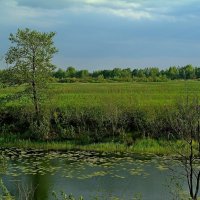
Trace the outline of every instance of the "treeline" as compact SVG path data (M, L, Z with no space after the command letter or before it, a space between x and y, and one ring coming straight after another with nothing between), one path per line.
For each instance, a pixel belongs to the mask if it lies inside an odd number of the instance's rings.
M89 81L93 82L98 81L96 82L111 81L155 81L153 82L160 81L174 80L181 79L199 79L200 77L200 67L195 67L191 65L185 65L187 66L179 67L174 66L167 68L169 69L160 69L156 67L153 67L141 69L137 69L125 68L127 69L116 68L109 70L108 69L104 70L99 70L91 72L85 69L83 70L78 70L73 67L69 67L65 70L63 69L59 69L52 74L52 77L56 78L59 82L66 82Z
M88 69L78 70L74 67L69 67L65 69L60 68L51 73L51 77L49 81L54 82L66 83L75 82L130 82L134 81L149 82L162 82L170 80L200 79L200 67L195 67L191 65L185 65L187 66L179 67L173 66L166 69L160 69L156 67L151 67L142 69L136 68L138 69L124 68L126 69L118 68L101 70L97 70L89 73ZM18 84L19 80L17 77L11 76L12 73L9 70L11 69L4 69L0 71L0 83Z

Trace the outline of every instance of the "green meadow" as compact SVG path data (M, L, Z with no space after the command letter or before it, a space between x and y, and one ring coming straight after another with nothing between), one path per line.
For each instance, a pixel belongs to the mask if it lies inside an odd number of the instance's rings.
M50 83L46 89L46 96L42 96L42 114L40 127L35 126L34 121L34 110L30 95L23 95L19 98L12 98L13 95L23 91L26 86L20 86L1 88L0 93L1 106L0 109L0 137L15 143L18 139L22 140L51 141L61 142L66 141L70 142L69 147L72 143L73 148L80 148L79 145L84 145L101 143L112 144L110 143L123 144L120 148L124 149L135 144L135 140L147 138L162 140L168 139L175 131L171 120L178 110L177 104L188 99L192 100L200 95L200 81L188 81L151 82L113 83ZM178 135L173 135L173 138L180 139ZM103 148L108 149L105 145Z
M89 83L81 84L52 84L50 87L49 92L52 97L52 101L51 102L52 106L65 107L72 106L81 107L104 106L108 105L111 106L124 107L147 106L145 107L154 106L158 106L171 105L181 99L179 98L184 98L188 95L192 95L197 96L200 94L200 82L196 81L170 81L168 82L162 82L158 83L154 82L142 83L99 83L93 84Z
M78 108L85 107L91 108L92 107L111 107L115 106L119 108L144 107L150 107L169 106L173 105L177 102L187 97L198 97L200 93L200 81L169 81L167 82L148 82L116 83L55 83L49 84L48 91L48 97L44 103L49 107L57 107L61 108L74 107ZM18 87L0 88L0 98L6 95L10 95L19 91L23 90L23 86ZM27 104L28 100L25 98L23 98L19 101L14 101L8 102L3 106L11 106L15 104Z

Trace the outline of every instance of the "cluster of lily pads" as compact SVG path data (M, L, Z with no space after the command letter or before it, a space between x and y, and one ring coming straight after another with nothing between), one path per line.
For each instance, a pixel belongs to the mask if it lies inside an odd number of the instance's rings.
M70 178L85 179L102 176L109 176L115 178L119 178L123 179L128 175L136 176L140 176L144 178L148 177L148 167L154 164L157 169L162 170L168 170L167 166L165 163L165 159L157 157L150 155L140 156L142 155L135 155L124 153L103 153L97 152L75 151L68 151L64 152L56 151L48 151L50 152L39 150L25 150L12 148L8 149L1 150L0 159L0 173L6 175L12 176L31 175L37 175L35 174L44 175L54 175L58 173L63 177Z

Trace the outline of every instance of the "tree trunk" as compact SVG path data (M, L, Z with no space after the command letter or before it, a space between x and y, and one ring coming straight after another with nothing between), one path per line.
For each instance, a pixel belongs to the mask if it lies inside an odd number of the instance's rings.
M36 74L35 58L35 50L33 49L32 65L32 88L33 96L33 100L35 111L36 121L38 126L40 125L39 114L39 109L38 98L36 84L35 80Z
M37 125L39 126L40 125L39 116L39 109L38 100L36 86L35 81L32 81L32 85L33 99L35 112Z
M197 200L197 197L199 189L200 175L200 171L197 176L197 181L196 186L195 197L194 195L195 200Z

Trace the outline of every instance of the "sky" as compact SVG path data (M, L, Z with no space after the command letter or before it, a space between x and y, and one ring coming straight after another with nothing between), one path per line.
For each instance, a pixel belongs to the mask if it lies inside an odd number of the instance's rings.
M53 57L53 63L62 68L73 66L79 69L87 69L91 71L101 69L110 69L115 67L128 68L126 67L135 68L154 67L165 68L171 66L183 66L189 64L200 66L200 0L47 0L0 0L0 59L0 67L6 67L3 57L8 49L11 45L8 39L10 33L16 33L18 28L28 28L44 32L55 31L56 35L54 39L55 45L60 51Z

